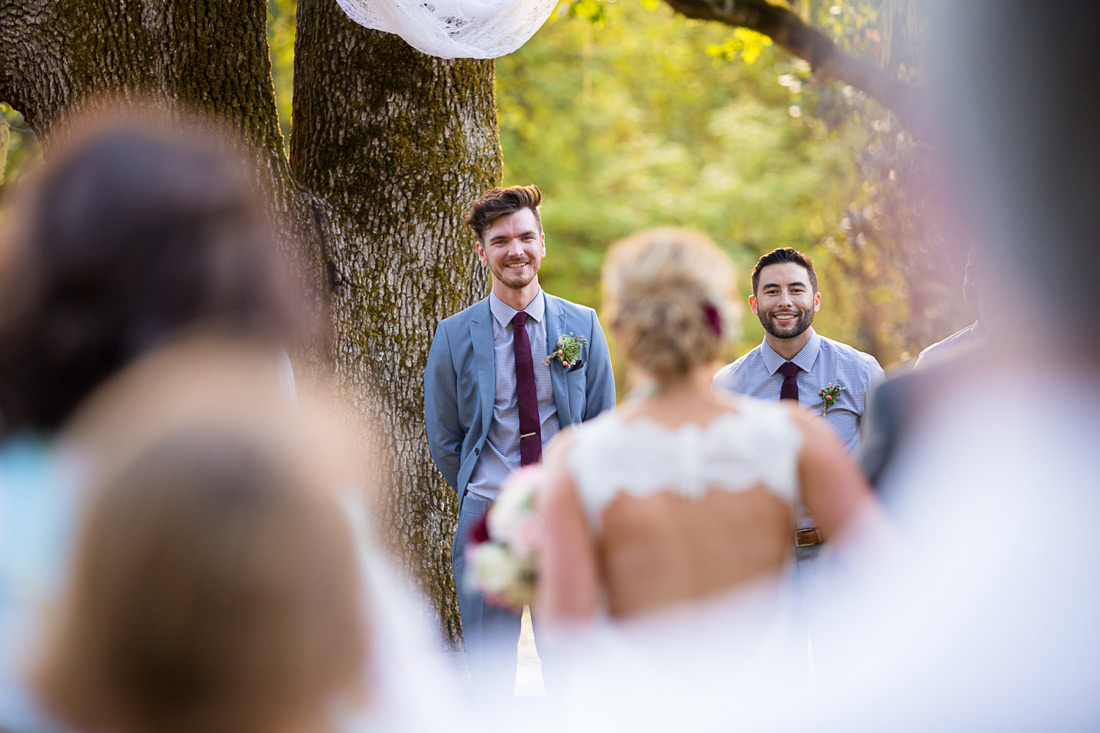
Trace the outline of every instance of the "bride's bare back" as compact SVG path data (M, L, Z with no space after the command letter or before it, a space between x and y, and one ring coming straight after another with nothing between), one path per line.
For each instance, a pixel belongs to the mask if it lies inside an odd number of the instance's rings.
M550 619L588 619L598 614L601 608L614 617L630 617L709 597L769 576L779 576L793 556L793 531L796 501L803 498L827 536L870 500L865 484L826 427L778 403L715 396L707 390L689 388L678 394L606 414L560 437L547 458L547 484L540 500L545 532L536 602L542 615Z
M790 504L763 486L730 494L718 487L697 500L668 491L644 498L621 494L604 510L602 536L596 543L596 556L604 579L607 609L611 616L625 617L656 610L689 600L704 598L783 570L792 555L793 518Z

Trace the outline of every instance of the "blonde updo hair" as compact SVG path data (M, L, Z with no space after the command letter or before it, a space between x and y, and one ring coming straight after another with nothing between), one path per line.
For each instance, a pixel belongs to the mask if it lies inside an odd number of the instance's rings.
M641 231L617 242L611 247L603 270L604 300L616 338L627 359L662 384L684 377L699 366L715 360L720 356L723 343L738 331L737 311L729 298L733 281L732 266L727 256L705 235L691 230L671 228L660 228Z

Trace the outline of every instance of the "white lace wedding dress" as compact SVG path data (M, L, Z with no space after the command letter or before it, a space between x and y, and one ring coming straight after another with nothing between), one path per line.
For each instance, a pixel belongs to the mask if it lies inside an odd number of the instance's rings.
M548 645L548 689L564 693L563 713L547 726L579 725L587 729L646 730L657 721L674 719L679 730L704 730L715 723L751 719L750 708L762 709L790 694L793 686L805 681L807 667L805 642L791 633L792 604L789 573L780 572L704 597L685 600L660 611L615 618L607 613L593 626L564 631ZM763 487L789 505L792 524L799 495L798 466L802 435L783 405L745 398L738 401L739 411L727 413L707 424L668 428L648 418L624 418L614 411L577 427L566 459L594 540L601 542L605 511L623 494L643 500L667 493L702 502L713 492L743 492ZM565 681L555 685L555 673Z
M666 491L699 500L710 490L738 492L762 485L793 506L798 497L798 452L801 446L801 433L792 422L784 405L752 399L741 399L738 413L728 412L704 426L688 424L672 429L643 416L624 421L614 410L576 428L568 462L593 533L599 536L603 510L622 492L642 498Z

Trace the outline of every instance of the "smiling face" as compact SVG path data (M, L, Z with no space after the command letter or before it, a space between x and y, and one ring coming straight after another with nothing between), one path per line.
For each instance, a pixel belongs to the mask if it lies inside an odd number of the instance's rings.
M799 264L784 261L760 269L758 291L748 299L753 312L759 319L770 338L785 340L808 338L807 332L813 322L814 314L820 309L820 293L814 292L808 270Z
M527 207L513 213L500 216L483 233L482 237L477 243L477 251L480 261L490 269L493 279L493 292L504 302L518 309L524 308L538 292L537 274L545 253L545 238L534 212Z

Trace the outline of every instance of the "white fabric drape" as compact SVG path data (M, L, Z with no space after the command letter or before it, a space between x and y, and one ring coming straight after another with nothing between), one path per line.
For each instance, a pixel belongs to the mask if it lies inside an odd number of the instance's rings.
M427 54L443 58L494 58L513 52L525 43L546 21L557 4L557 0L337 0L344 12L354 21L366 27L398 35L415 48Z

